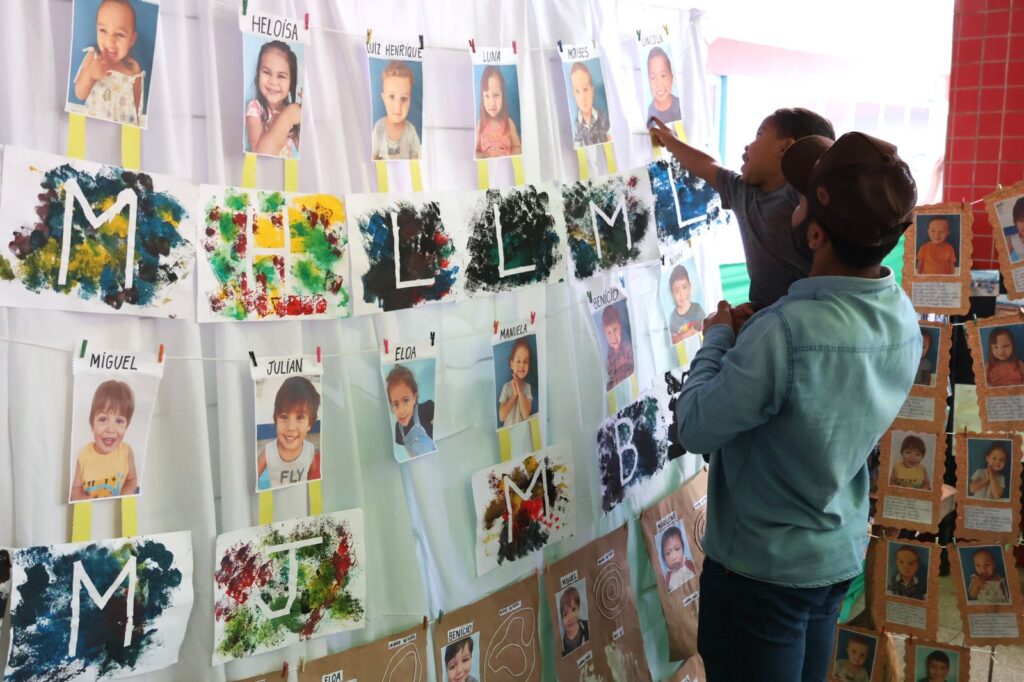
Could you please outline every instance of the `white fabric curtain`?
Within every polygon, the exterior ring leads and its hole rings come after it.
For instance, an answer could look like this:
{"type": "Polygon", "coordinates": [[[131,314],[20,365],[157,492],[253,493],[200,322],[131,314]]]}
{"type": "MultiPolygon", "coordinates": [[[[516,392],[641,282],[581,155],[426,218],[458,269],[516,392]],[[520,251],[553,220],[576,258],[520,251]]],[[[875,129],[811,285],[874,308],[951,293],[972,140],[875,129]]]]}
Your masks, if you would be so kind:
{"type": "MultiPolygon", "coordinates": [[[[179,664],[136,680],[222,680],[254,675],[363,643],[475,600],[626,522],[697,470],[696,456],[674,463],[642,495],[603,516],[593,443],[604,409],[599,351],[578,287],[556,284],[491,299],[342,321],[199,325],[190,322],[0,308],[0,535],[0,546],[14,547],[66,542],[70,536],[70,510],[67,504],[72,352],[84,337],[95,347],[155,349],[164,343],[168,357],[151,433],[139,510],[140,533],[191,530],[195,553],[195,603],[179,664]],[[325,510],[363,507],[367,524],[367,628],[212,669],[213,551],[216,533],[257,524],[253,466],[254,420],[247,354],[313,353],[319,344],[325,358],[323,423],[325,510]],[[544,318],[548,374],[546,441],[570,443],[575,456],[579,507],[577,536],[539,556],[476,578],[471,473],[499,460],[493,421],[490,321],[531,311],[544,318]],[[389,423],[379,374],[378,345],[382,335],[420,338],[435,329],[440,343],[439,454],[398,467],[391,455],[389,423]]],[[[376,190],[369,146],[369,89],[364,44],[367,27],[393,37],[425,35],[425,184],[428,189],[475,189],[472,82],[467,39],[486,46],[519,43],[524,160],[527,181],[578,178],[556,43],[597,42],[603,51],[618,167],[638,166],[651,158],[641,105],[635,29],[670,26],[691,141],[706,142],[711,129],[704,79],[700,15],[685,8],[625,1],[424,0],[420,2],[336,0],[250,0],[250,8],[297,17],[308,11],[314,36],[308,54],[299,188],[343,194],[376,190]]],[[[243,98],[236,0],[162,0],[148,127],[142,138],[142,169],[204,182],[240,184],[243,98]]],[[[62,112],[69,59],[71,0],[14,0],[0,4],[0,37],[11,60],[0,75],[0,143],[66,154],[67,115],[62,112]]],[[[657,269],[649,265],[628,271],[640,384],[646,386],[669,365],[664,326],[657,308],[657,269]]],[[[656,680],[669,674],[666,637],[651,566],[632,522],[630,553],[648,656],[656,680]]],[[[118,126],[88,121],[87,159],[118,165],[121,157],[118,126]]],[[[306,514],[306,492],[300,487],[276,493],[275,519],[306,514]]],[[[118,505],[94,504],[93,538],[117,536],[118,505]]],[[[280,187],[283,176],[281,162],[260,160],[259,187],[280,187]]],[[[513,182],[508,162],[492,163],[492,184],[513,182]]],[[[409,188],[408,169],[392,163],[392,189],[409,188]]],[[[540,618],[546,656],[554,654],[547,611],[540,618]]],[[[603,172],[604,160],[591,151],[592,172],[603,172]]],[[[706,286],[721,291],[713,263],[706,286]]]]}

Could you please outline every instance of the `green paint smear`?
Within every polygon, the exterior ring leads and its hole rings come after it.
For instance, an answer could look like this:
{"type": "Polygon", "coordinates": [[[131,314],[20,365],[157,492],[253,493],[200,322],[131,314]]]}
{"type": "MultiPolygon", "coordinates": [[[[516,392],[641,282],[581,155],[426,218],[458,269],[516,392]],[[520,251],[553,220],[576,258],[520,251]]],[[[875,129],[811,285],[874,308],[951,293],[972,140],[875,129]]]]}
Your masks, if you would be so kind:
{"type": "Polygon", "coordinates": [[[0,254],[0,280],[9,281],[14,279],[15,275],[9,262],[0,254]]]}
{"type": "Polygon", "coordinates": [[[262,213],[277,213],[286,205],[286,196],[281,192],[260,192],[258,196],[258,210],[262,213]]]}

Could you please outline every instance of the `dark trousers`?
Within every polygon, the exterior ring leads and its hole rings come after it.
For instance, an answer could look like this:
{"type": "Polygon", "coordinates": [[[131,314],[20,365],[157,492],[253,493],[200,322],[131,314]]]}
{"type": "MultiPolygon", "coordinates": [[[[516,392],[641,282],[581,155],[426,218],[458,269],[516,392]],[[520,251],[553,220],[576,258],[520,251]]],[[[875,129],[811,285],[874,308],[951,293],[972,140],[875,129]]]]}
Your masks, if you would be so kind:
{"type": "Polygon", "coordinates": [[[700,580],[698,650],[703,660],[708,682],[730,682],[753,680],[760,682],[821,682],[827,678],[839,609],[851,581],[815,588],[790,588],[763,582],[736,574],[706,556],[700,580]]]}

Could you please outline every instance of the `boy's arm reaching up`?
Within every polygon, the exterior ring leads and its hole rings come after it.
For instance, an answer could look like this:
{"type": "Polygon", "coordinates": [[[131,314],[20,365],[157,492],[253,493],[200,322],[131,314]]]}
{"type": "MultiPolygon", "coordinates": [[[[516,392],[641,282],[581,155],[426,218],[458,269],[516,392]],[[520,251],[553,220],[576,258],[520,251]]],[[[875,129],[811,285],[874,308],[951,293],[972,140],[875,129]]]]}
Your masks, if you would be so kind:
{"type": "Polygon", "coordinates": [[[650,119],[655,125],[650,129],[657,138],[661,144],[665,146],[687,171],[703,179],[716,191],[721,191],[717,178],[718,171],[721,167],[713,157],[681,141],[669,127],[656,117],[650,119]]]}

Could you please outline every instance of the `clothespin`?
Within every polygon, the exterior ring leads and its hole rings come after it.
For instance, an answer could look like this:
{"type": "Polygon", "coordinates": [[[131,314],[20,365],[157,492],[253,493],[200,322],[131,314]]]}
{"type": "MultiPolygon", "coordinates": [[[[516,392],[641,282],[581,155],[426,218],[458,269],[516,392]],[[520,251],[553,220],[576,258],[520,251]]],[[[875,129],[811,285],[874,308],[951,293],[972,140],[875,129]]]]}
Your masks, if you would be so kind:
{"type": "Polygon", "coordinates": [[[438,615],[436,622],[440,623],[442,619],[444,614],[443,610],[439,610],[438,615]]]}
{"type": "Polygon", "coordinates": [[[425,631],[427,629],[428,623],[428,616],[424,615],[422,621],[422,629],[425,631]]]}
{"type": "Polygon", "coordinates": [[[420,49],[424,49],[424,39],[422,34],[421,34],[417,37],[419,37],[419,41],[420,49]]]}
{"type": "Polygon", "coordinates": [[[665,34],[668,35],[669,33],[669,26],[668,24],[664,24],[663,27],[665,31],[665,34]]]}
{"type": "Polygon", "coordinates": [[[316,348],[316,352],[317,362],[318,364],[322,364],[322,354],[321,347],[318,345],[316,348]]]}
{"type": "Polygon", "coordinates": [[[387,338],[383,339],[384,350],[385,354],[389,354],[389,342],[387,338]]]}
{"type": "Polygon", "coordinates": [[[660,260],[663,267],[665,264],[665,255],[663,254],[660,255],[660,260]]]}
{"type": "Polygon", "coordinates": [[[512,43],[512,47],[514,55],[518,54],[517,53],[517,41],[513,40],[512,43]]]}
{"type": "Polygon", "coordinates": [[[625,283],[625,279],[623,275],[620,275],[619,278],[620,283],[623,289],[626,285],[625,283]]]}
{"type": "Polygon", "coordinates": [[[306,660],[304,656],[300,656],[300,666],[299,668],[300,672],[305,672],[306,664],[306,660]]]}
{"type": "Polygon", "coordinates": [[[639,41],[641,38],[641,30],[637,29],[636,32],[637,40],[639,41]]]}
{"type": "Polygon", "coordinates": [[[305,30],[309,31],[309,14],[307,11],[304,16],[305,30]]]}
{"type": "Polygon", "coordinates": [[[254,352],[250,350],[249,352],[249,356],[251,361],[254,368],[258,367],[258,364],[254,352]]]}
{"type": "Polygon", "coordinates": [[[536,313],[535,311],[531,311],[530,316],[530,322],[531,324],[535,324],[536,318],[536,313]]]}
{"type": "Polygon", "coordinates": [[[162,363],[163,362],[164,354],[164,344],[160,344],[159,348],[158,357],[158,363],[162,363]]]}
{"type": "Polygon", "coordinates": [[[430,331],[430,336],[431,346],[435,346],[435,331],[430,331]]]}
{"type": "Polygon", "coordinates": [[[242,0],[242,11],[241,13],[243,17],[247,14],[248,0],[242,0]]]}
{"type": "Polygon", "coordinates": [[[83,339],[81,346],[80,353],[80,358],[84,358],[86,350],[87,344],[87,340],[83,339]]]}
{"type": "Polygon", "coordinates": [[[496,336],[497,335],[499,327],[499,322],[498,320],[494,320],[493,325],[493,332],[496,336]]]}
{"type": "Polygon", "coordinates": [[[595,50],[596,50],[596,39],[592,39],[592,44],[595,50]]]}
{"type": "Polygon", "coordinates": [[[561,39],[557,41],[557,45],[560,53],[561,52],[563,51],[563,47],[561,39]]]}
{"type": "Polygon", "coordinates": [[[283,661],[281,676],[282,678],[286,678],[288,677],[289,669],[289,665],[287,661],[285,661],[284,663],[283,661]]]}
{"type": "Polygon", "coordinates": [[[592,303],[592,292],[588,291],[587,290],[587,295],[588,301],[592,303]]]}
{"type": "Polygon", "coordinates": [[[371,42],[372,36],[372,29],[367,29],[366,34],[366,43],[368,46],[371,42]]]}
{"type": "Polygon", "coordinates": [[[470,38],[468,42],[472,53],[476,54],[474,53],[476,52],[475,47],[475,40],[470,38]]]}

